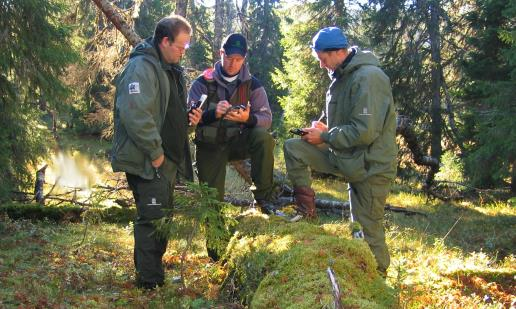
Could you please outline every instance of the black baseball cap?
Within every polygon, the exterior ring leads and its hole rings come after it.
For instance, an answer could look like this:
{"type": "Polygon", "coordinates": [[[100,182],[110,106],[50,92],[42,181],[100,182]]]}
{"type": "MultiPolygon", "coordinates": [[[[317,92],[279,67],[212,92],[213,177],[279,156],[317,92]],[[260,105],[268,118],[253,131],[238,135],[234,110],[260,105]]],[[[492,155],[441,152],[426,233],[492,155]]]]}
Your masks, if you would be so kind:
{"type": "Polygon", "coordinates": [[[232,33],[225,38],[222,43],[222,48],[224,51],[226,55],[239,54],[245,57],[247,52],[247,42],[246,38],[242,35],[238,33],[232,33]]]}

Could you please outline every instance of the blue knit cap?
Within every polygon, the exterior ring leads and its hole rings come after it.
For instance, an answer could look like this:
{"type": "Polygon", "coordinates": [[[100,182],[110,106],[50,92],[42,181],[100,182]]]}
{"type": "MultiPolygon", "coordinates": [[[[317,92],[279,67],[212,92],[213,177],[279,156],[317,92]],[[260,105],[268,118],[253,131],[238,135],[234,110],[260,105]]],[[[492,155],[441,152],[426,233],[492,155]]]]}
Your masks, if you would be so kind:
{"type": "Polygon", "coordinates": [[[316,52],[323,51],[329,49],[333,49],[348,48],[348,42],[347,38],[339,27],[328,27],[322,29],[316,34],[312,40],[311,48],[316,52]]]}

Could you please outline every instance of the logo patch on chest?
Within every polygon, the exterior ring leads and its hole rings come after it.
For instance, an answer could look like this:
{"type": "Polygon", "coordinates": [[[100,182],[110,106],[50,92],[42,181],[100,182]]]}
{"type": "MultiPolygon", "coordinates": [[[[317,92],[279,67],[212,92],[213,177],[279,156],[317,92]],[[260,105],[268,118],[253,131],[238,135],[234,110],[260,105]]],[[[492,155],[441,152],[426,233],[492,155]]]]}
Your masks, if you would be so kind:
{"type": "Polygon", "coordinates": [[[358,115],[364,116],[368,116],[373,115],[369,113],[367,107],[364,107],[361,114],[358,115]]]}
{"type": "Polygon", "coordinates": [[[133,82],[128,85],[129,93],[130,94],[139,94],[140,92],[140,87],[139,82],[133,82]]]}

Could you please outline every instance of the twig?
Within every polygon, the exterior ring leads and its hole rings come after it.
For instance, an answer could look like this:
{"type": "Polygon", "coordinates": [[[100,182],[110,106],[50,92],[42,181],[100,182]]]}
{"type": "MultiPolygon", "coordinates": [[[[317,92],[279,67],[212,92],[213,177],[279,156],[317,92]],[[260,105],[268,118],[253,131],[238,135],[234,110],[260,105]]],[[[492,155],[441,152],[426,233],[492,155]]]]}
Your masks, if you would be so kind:
{"type": "Polygon", "coordinates": [[[327,269],[327,274],[329,278],[332,288],[333,295],[334,301],[334,305],[335,309],[343,309],[342,304],[340,300],[341,295],[340,293],[340,289],[334,273],[330,266],[327,269]]]}
{"type": "Polygon", "coordinates": [[[462,214],[456,221],[450,229],[443,238],[443,242],[445,240],[450,233],[454,228],[459,221],[462,218],[462,214]]]}

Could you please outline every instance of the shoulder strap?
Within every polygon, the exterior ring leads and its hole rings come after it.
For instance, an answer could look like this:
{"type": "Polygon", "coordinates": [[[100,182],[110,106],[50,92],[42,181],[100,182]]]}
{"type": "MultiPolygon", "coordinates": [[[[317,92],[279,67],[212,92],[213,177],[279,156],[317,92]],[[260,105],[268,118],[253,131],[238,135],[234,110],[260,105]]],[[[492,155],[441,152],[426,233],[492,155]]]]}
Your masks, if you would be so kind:
{"type": "Polygon", "coordinates": [[[213,102],[217,103],[219,101],[217,93],[217,86],[214,80],[207,80],[207,85],[208,95],[207,102],[213,102]]]}
{"type": "Polygon", "coordinates": [[[252,80],[246,80],[238,86],[238,87],[234,93],[230,100],[231,105],[237,105],[241,104],[246,105],[248,101],[249,103],[251,92],[251,84],[252,80]]]}

